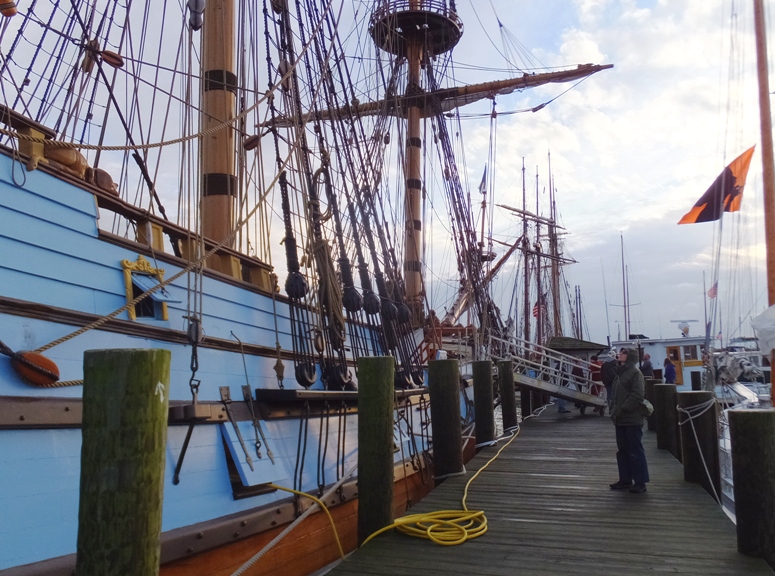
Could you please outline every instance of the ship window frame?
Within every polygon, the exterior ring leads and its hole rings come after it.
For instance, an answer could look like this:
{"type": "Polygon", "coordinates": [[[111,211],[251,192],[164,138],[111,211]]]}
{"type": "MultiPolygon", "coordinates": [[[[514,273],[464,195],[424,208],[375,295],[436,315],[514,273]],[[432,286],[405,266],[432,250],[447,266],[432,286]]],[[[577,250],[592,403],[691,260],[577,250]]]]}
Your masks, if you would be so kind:
{"type": "MultiPolygon", "coordinates": [[[[153,285],[163,282],[165,269],[152,267],[149,261],[139,254],[137,260],[133,262],[127,259],[121,261],[124,278],[126,301],[128,305],[136,296],[136,289],[144,293],[150,288],[149,283],[145,281],[145,277],[151,278],[155,281],[153,285]]],[[[139,318],[155,319],[165,321],[169,320],[167,302],[180,302],[180,300],[175,300],[167,291],[157,296],[155,292],[150,295],[153,304],[154,316],[138,314],[137,305],[129,307],[127,311],[129,319],[133,321],[139,318]]]]}
{"type": "Polygon", "coordinates": [[[685,361],[698,360],[698,356],[697,345],[686,345],[682,346],[683,350],[683,360],[685,361]]]}

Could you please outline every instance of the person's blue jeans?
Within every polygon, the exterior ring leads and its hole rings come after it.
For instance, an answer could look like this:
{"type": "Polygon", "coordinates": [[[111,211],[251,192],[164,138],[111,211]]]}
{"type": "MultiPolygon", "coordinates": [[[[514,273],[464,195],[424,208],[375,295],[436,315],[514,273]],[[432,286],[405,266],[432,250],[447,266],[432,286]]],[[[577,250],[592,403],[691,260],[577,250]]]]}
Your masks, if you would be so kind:
{"type": "Polygon", "coordinates": [[[633,482],[637,484],[644,484],[649,482],[649,476],[645,453],[642,443],[642,437],[643,433],[642,426],[631,425],[627,426],[615,426],[616,431],[617,451],[616,455],[619,475],[619,481],[626,483],[633,482]]]}

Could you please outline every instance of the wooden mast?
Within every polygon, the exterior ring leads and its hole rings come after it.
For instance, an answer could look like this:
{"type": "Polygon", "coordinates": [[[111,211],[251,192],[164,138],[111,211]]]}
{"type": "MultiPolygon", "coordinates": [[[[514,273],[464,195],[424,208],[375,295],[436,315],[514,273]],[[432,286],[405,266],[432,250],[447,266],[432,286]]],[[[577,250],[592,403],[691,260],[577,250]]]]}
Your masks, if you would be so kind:
{"type": "MultiPolygon", "coordinates": [[[[202,91],[202,130],[206,131],[235,117],[236,105],[237,77],[235,72],[234,37],[235,18],[234,0],[208,0],[205,7],[202,37],[202,91]]],[[[201,201],[202,223],[202,232],[205,237],[217,242],[224,240],[232,231],[237,182],[235,167],[234,140],[234,127],[229,125],[201,139],[202,156],[202,197],[201,201]]]]}
{"type": "MultiPolygon", "coordinates": [[[[768,306],[775,305],[775,164],[773,158],[773,145],[767,53],[766,33],[763,0],[754,0],[754,14],[759,95],[761,143],[763,172],[764,217],[765,221],[765,238],[767,249],[766,262],[767,266],[768,300],[768,306]]],[[[775,362],[775,349],[772,353],[772,361],[775,362]]],[[[775,384],[773,382],[771,392],[775,392],[775,384]]]]}
{"type": "MultiPolygon", "coordinates": [[[[422,164],[421,110],[418,104],[414,103],[407,107],[406,168],[405,219],[405,248],[404,269],[407,303],[411,313],[413,327],[421,326],[424,319],[424,310],[421,262],[423,261],[422,246],[422,214],[421,209],[422,187],[422,164]]],[[[422,35],[411,35],[408,40],[406,51],[408,71],[406,90],[406,96],[421,92],[420,81],[421,62],[424,56],[423,39],[422,35]]],[[[421,0],[410,0],[410,10],[417,11],[421,6],[421,0]]]]}
{"type": "Polygon", "coordinates": [[[421,70],[424,62],[437,55],[451,50],[458,42],[462,34],[462,25],[455,12],[454,3],[447,9],[446,4],[427,0],[391,0],[383,3],[371,16],[369,32],[379,48],[406,59],[408,71],[403,103],[398,115],[406,117],[405,170],[405,190],[404,275],[406,302],[411,314],[411,323],[414,328],[422,326],[424,319],[424,299],[425,293],[422,277],[423,246],[422,241],[422,142],[421,121],[425,107],[425,93],[421,81],[421,70]]]}
{"type": "Polygon", "coordinates": [[[323,110],[318,114],[324,119],[346,112],[358,116],[387,113],[406,119],[405,166],[405,187],[404,277],[407,303],[410,310],[412,326],[417,327],[423,324],[425,291],[422,279],[422,264],[423,258],[421,204],[423,191],[422,172],[422,143],[421,120],[437,114],[439,109],[446,111],[486,98],[552,82],[565,82],[583,78],[613,66],[585,64],[574,69],[540,74],[525,74],[521,77],[499,81],[428,91],[421,84],[421,70],[426,61],[455,47],[462,34],[463,26],[457,15],[454,2],[439,2],[435,0],[385,0],[370,17],[369,33],[379,48],[406,60],[408,71],[405,91],[402,96],[392,96],[387,100],[350,105],[339,110],[323,110]]]}

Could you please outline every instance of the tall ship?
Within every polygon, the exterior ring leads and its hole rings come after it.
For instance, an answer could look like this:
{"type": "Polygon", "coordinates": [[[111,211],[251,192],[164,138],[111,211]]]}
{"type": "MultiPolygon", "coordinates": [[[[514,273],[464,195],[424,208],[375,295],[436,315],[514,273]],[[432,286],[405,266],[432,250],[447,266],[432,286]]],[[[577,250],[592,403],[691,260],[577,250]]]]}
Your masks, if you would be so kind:
{"type": "MultiPolygon", "coordinates": [[[[426,367],[444,346],[428,284],[431,235],[442,238],[454,258],[468,326],[459,332],[475,358],[482,342],[509,342],[508,331],[488,288],[489,253],[480,244],[456,135],[455,111],[463,105],[548,83],[577,81],[611,66],[587,64],[548,72],[523,72],[481,84],[456,85],[451,53],[463,37],[463,22],[453,0],[292,0],[84,1],[24,0],[0,3],[0,497],[0,575],[70,575],[74,569],[78,520],[84,351],[99,349],[166,349],[171,357],[161,556],[161,574],[232,574],[310,506],[309,500],[271,487],[278,486],[326,497],[347,549],[354,549],[357,500],[358,358],[387,355],[395,359],[395,509],[404,510],[434,487],[426,367]]],[[[249,574],[308,574],[337,559],[339,553],[326,521],[311,518],[263,556],[249,574]]],[[[462,415],[471,423],[470,391],[461,386],[462,415]]]]}

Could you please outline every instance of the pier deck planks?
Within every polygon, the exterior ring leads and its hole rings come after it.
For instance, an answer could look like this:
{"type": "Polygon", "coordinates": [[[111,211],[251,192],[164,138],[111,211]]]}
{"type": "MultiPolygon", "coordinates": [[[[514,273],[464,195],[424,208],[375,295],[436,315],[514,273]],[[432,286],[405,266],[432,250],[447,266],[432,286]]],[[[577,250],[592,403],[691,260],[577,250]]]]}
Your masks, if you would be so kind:
{"type": "MultiPolygon", "coordinates": [[[[645,495],[610,490],[607,484],[617,480],[614,429],[609,419],[596,415],[558,414],[552,405],[540,417],[527,420],[518,438],[471,485],[467,502],[469,509],[484,509],[490,530],[482,537],[458,546],[442,546],[393,532],[378,537],[327,573],[333,576],[371,575],[404,576],[411,574],[460,576],[564,575],[626,574],[632,576],[660,573],[705,576],[774,574],[764,561],[737,553],[735,526],[700,486],[683,481],[683,466],[666,451],[657,449],[654,432],[643,432],[651,480],[645,495]]],[[[467,465],[467,476],[448,479],[409,512],[414,513],[460,508],[464,487],[469,478],[494,455],[498,448],[485,448],[467,465]]]]}

